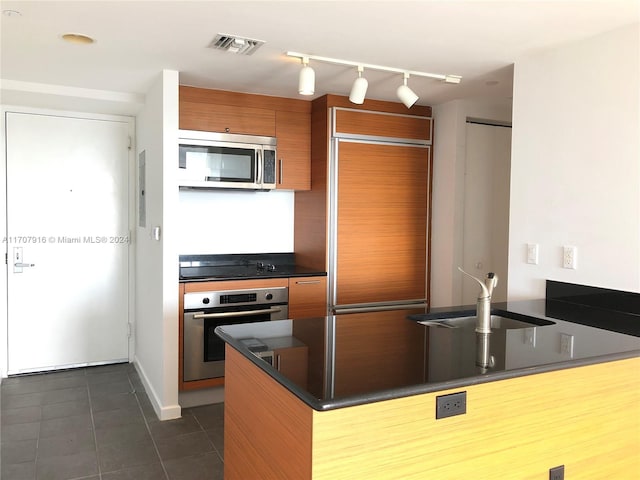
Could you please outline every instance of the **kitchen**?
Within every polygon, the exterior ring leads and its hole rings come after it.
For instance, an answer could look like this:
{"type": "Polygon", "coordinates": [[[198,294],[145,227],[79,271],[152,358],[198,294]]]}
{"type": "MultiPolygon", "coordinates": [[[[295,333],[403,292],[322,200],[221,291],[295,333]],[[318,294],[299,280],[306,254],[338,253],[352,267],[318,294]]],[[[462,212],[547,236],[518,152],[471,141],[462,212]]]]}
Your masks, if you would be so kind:
{"type": "MultiPolygon", "coordinates": [[[[637,25],[624,28],[620,23],[617,30],[593,32],[599,35],[518,59],[514,73],[513,134],[509,240],[509,299],[541,298],[545,277],[638,292],[640,257],[638,235],[638,154],[637,137],[637,55],[622,52],[637,52],[637,25]],[[577,271],[560,269],[558,250],[565,244],[577,244],[580,249],[580,263],[577,271]],[[531,266],[523,261],[523,246],[529,243],[540,244],[540,264],[531,266]],[[627,260],[613,268],[608,259],[612,251],[627,260]],[[618,86],[609,75],[613,70],[629,81],[618,86]],[[577,133],[567,132],[567,125],[574,125],[577,133]],[[578,78],[585,90],[574,89],[578,78]],[[606,52],[593,58],[591,52],[606,52]],[[593,225],[598,225],[596,236],[593,225]]],[[[147,172],[148,225],[162,227],[162,245],[153,238],[151,228],[137,230],[136,263],[136,357],[146,375],[148,391],[161,418],[175,418],[181,412],[176,380],[178,376],[178,357],[176,313],[178,305],[176,260],[182,249],[182,223],[179,194],[171,179],[162,176],[162,168],[147,172]]],[[[432,235],[432,251],[439,252],[433,259],[431,300],[434,305],[458,304],[460,281],[454,268],[459,262],[459,226],[454,220],[460,213],[456,188],[461,174],[459,144],[464,142],[464,120],[467,116],[494,118],[479,101],[453,100],[434,106],[434,177],[432,235]]],[[[177,140],[180,73],[165,69],[146,90],[144,100],[132,95],[126,100],[143,105],[137,116],[137,150],[164,164],[164,170],[173,171],[177,140]]],[[[3,77],[3,104],[13,104],[23,95],[40,96],[44,88],[3,77]]],[[[248,251],[256,249],[247,235],[241,236],[250,245],[232,244],[248,251]]],[[[293,251],[292,234],[283,250],[293,251]]],[[[285,220],[283,231],[292,232],[290,220],[285,220]]],[[[287,193],[282,194],[290,209],[294,209],[287,193]]],[[[294,84],[299,65],[291,69],[294,84]]],[[[107,98],[117,104],[123,101],[113,95],[107,98]]],[[[52,107],[43,101],[41,107],[52,107]]]]}

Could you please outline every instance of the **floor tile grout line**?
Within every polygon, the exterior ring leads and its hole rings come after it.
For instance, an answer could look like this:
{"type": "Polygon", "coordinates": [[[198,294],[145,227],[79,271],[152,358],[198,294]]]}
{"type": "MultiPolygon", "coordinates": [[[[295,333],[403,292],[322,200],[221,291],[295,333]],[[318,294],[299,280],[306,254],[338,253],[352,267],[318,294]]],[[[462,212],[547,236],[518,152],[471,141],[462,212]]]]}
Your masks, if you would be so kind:
{"type": "Polygon", "coordinates": [[[93,408],[93,404],[91,398],[91,394],[87,372],[85,367],[85,377],[89,407],[93,436],[94,443],[96,455],[96,459],[98,474],[98,479],[102,480],[102,475],[100,461],[100,455],[97,442],[97,436],[95,424],[93,408]]]}
{"type": "Polygon", "coordinates": [[[200,422],[197,417],[197,415],[192,415],[200,428],[202,432],[204,432],[206,437],[219,459],[224,463],[224,460],[214,442],[208,437],[210,436],[205,433],[207,432],[204,427],[200,422]]]}
{"type": "Polygon", "coordinates": [[[129,372],[127,372],[127,377],[131,387],[132,394],[135,396],[137,404],[145,424],[145,426],[150,437],[159,460],[160,464],[165,476],[166,480],[170,480],[169,475],[166,469],[154,437],[151,431],[151,429],[141,404],[138,396],[138,392],[132,382],[131,377],[129,372]]]}

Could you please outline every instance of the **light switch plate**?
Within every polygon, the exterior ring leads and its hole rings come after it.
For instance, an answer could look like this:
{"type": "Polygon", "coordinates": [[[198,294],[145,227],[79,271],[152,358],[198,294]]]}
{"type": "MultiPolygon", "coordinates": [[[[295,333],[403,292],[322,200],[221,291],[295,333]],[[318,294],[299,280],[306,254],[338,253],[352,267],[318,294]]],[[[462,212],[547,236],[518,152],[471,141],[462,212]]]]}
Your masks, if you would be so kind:
{"type": "Polygon", "coordinates": [[[539,248],[538,244],[529,243],[528,245],[527,243],[527,263],[530,264],[538,264],[539,258],[539,248]]]}

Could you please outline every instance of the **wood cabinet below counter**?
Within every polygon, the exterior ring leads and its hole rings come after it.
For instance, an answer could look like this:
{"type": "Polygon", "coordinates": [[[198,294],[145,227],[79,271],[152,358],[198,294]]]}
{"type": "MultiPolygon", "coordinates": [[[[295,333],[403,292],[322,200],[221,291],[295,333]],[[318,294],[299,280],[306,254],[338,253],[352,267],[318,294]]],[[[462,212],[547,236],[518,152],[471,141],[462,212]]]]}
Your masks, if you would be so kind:
{"type": "Polygon", "coordinates": [[[295,319],[298,318],[323,317],[327,314],[327,276],[312,276],[310,277],[293,277],[289,278],[289,318],[295,319]]]}

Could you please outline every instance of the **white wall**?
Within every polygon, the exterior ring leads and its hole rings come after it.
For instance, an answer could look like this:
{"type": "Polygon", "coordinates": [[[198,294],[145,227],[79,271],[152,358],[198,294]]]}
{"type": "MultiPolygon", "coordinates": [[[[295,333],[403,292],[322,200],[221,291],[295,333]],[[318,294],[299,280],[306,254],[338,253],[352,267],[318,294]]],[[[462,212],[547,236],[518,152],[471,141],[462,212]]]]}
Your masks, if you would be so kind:
{"type": "Polygon", "coordinates": [[[176,176],[171,174],[174,170],[174,161],[178,155],[177,139],[178,135],[178,71],[163,71],[147,95],[145,105],[137,118],[137,133],[136,158],[144,150],[146,157],[146,227],[138,227],[136,233],[136,354],[135,363],[154,408],[161,420],[179,417],[181,411],[178,400],[178,271],[177,220],[178,190],[176,176]],[[153,230],[157,226],[162,231],[160,240],[153,239],[153,230]]]}
{"type": "Polygon", "coordinates": [[[514,89],[509,251],[509,300],[544,297],[546,279],[638,292],[640,288],[640,95],[640,28],[636,24],[522,59],[515,64],[514,89]],[[562,245],[577,246],[577,270],[561,269],[562,245]],[[540,265],[526,264],[526,243],[540,244],[540,265]]]}
{"type": "Polygon", "coordinates": [[[294,222],[294,193],[290,191],[272,191],[264,192],[208,190],[181,190],[179,194],[178,235],[179,254],[219,254],[242,253],[282,253],[293,252],[294,222]]]}
{"type": "Polygon", "coordinates": [[[457,100],[433,107],[434,127],[434,141],[431,246],[431,306],[441,306],[458,305],[462,303],[462,275],[456,267],[463,264],[464,196],[466,149],[466,118],[471,117],[504,122],[511,122],[511,103],[509,99],[482,98],[478,99],[457,100]]]}

